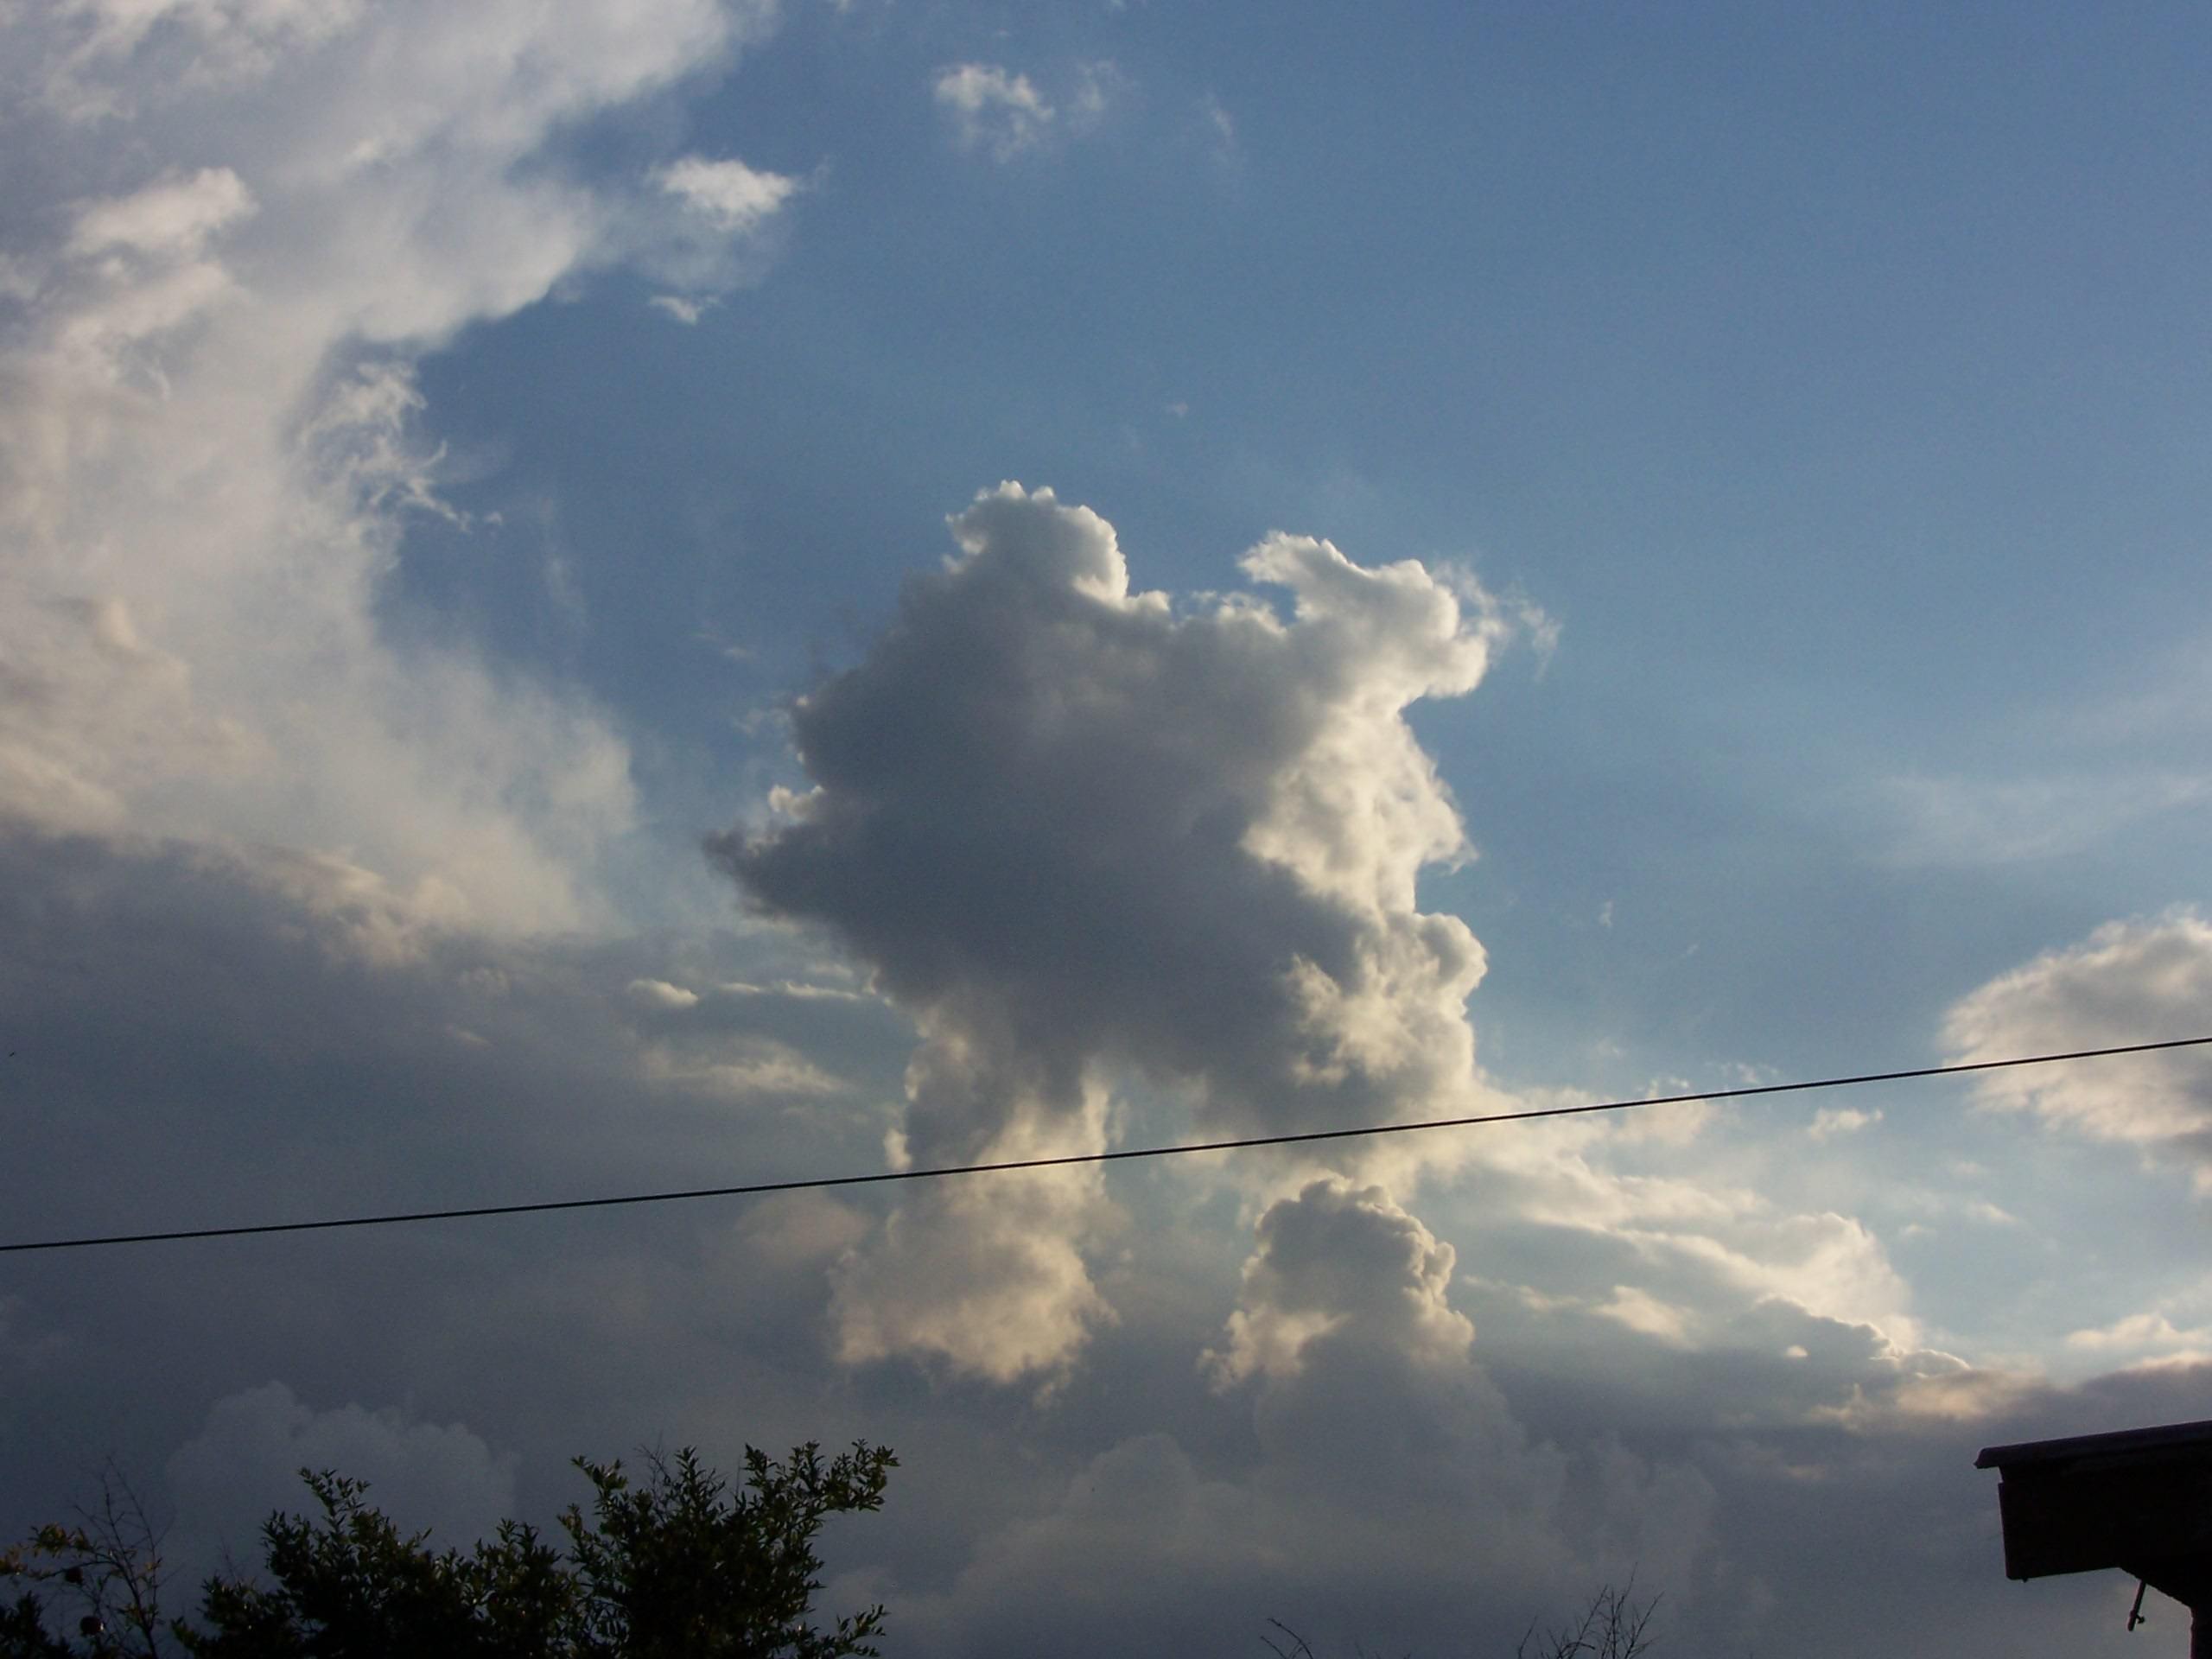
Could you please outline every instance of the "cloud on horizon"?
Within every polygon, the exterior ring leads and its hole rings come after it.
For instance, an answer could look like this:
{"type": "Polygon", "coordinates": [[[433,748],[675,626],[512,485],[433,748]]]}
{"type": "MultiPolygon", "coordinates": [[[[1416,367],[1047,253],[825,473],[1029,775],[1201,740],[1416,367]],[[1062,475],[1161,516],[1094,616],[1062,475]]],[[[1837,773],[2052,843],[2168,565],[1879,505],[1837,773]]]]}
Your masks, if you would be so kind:
{"type": "MultiPolygon", "coordinates": [[[[869,1433],[907,1459],[890,1513],[838,1545],[842,1600],[887,1597],[920,1656],[1011,1643],[1068,1615],[1052,1588],[1084,1563],[1075,1652],[1171,1640],[1239,1642],[1270,1611],[1346,1643],[1520,1629],[1637,1565],[1686,1639],[1768,1643],[1764,1607],[1809,1617],[1827,1591],[1778,1541],[1834,1529],[1966,1619],[2005,1588],[1991,1563],[1993,1505],[1967,1469],[1976,1445],[2195,1413],[2208,1373],[2184,1362],[2066,1389],[1901,1345],[1885,1327],[1818,1308],[1893,1310],[1904,1290],[1864,1224],[1631,1173],[1652,1147],[1585,1140],[1453,1172],[1452,1227],[1415,1217],[1384,1188],[1335,1176],[1227,1188],[1267,1200],[1254,1241],[1203,1171],[1121,1176],[1097,1200],[1118,1216],[1084,1267],[1094,1293],[1113,1310],[1048,1400],[918,1382],[907,1366],[836,1367],[839,1281],[891,1236],[877,1206],[802,1194],[751,1208],[620,1212],[604,1221],[338,1236],[321,1244],[86,1257],[67,1278],[20,1272],[0,1292],[1,1415],[22,1464],[31,1421],[151,1424],[135,1468],[168,1471],[168,1499],[200,1522],[211,1459],[262,1471],[215,1528],[235,1534],[248,1503],[295,1501],[282,1461],[328,1459],[378,1479],[396,1515],[447,1527],[505,1503],[541,1516],[568,1497],[563,1459],[696,1440],[727,1465],[747,1440],[869,1433]],[[130,1356],[173,1351],[159,1402],[132,1399],[130,1356]],[[454,1451],[466,1491],[416,1479],[454,1451]],[[1924,1518],[1910,1535],[1880,1521],[1904,1507],[1924,1518]]],[[[5,837],[3,998],[35,1037],[10,1065],[40,1165],[0,1198],[27,1225],[53,1230],[649,1186],[711,1165],[748,1175],[867,1167],[913,1046],[908,1022],[828,969],[799,932],[551,945],[439,931],[392,933],[368,896],[340,900],[204,849],[5,837]],[[836,1068],[841,1090],[733,1096],[701,1080],[774,1051],[836,1068]]],[[[2121,1322],[2099,1352],[2167,1351],[2164,1327],[2121,1322]]],[[[1935,1653],[1956,1630],[1901,1629],[1866,1615],[1897,1651],[1935,1653]]],[[[33,1473],[65,1479],[84,1465],[58,1445],[33,1473]]],[[[951,1236],[988,1254],[994,1233],[951,1236]]]]}

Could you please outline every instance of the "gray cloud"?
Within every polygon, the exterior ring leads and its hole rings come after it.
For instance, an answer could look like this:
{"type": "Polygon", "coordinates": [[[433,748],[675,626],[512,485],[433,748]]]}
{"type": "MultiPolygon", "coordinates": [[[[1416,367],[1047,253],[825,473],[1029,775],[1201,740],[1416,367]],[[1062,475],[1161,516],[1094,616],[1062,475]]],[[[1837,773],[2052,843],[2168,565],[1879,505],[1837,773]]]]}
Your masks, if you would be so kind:
{"type": "MultiPolygon", "coordinates": [[[[1306,1128],[1392,1118],[1480,1095],[1464,1001],[1483,972],[1483,951],[1462,922],[1415,907],[1419,869],[1467,853],[1453,802],[1402,717],[1411,702],[1471,690],[1510,626],[1486,594],[1409,563],[1365,569],[1324,543],[1276,535],[1244,556],[1246,575],[1292,594],[1288,618],[1249,594],[1177,607],[1166,595],[1133,590],[1112,527],[1090,511],[1007,484],[951,521],[963,556],[944,572],[910,583],[896,620],[861,664],[798,702],[791,728],[813,789],[779,798],[776,822],[714,838],[709,851],[762,912],[829,926],[921,1028],[899,1155],[928,1163],[1103,1147],[1109,1135],[1111,1087],[1128,1074],[1190,1096],[1208,1130],[1306,1128]]],[[[848,1275],[841,1304],[855,1357],[914,1348],[1006,1379],[1063,1359],[1101,1313],[1079,1259],[1099,1190],[1095,1176],[1066,1175],[1026,1188],[1016,1215],[1000,1192],[928,1194],[906,1207],[898,1243],[848,1275]],[[995,1259],[1020,1283],[994,1299],[976,1276],[995,1259]]]]}
{"type": "MultiPolygon", "coordinates": [[[[2073,1389],[1900,1351],[1878,1327],[1814,1314],[1767,1287],[1825,1279],[1824,1253],[1857,1262],[1867,1247],[1842,1224],[1745,1231],[1735,1255],[1653,1249],[1634,1230],[1546,1222],[1501,1203],[1442,1239],[1371,1183],[1309,1179],[1268,1206],[1241,1287],[1235,1198],[1163,1169],[1117,1183],[1091,1262],[1117,1322],[1093,1330],[1085,1363],[1042,1403],[893,1367],[834,1368],[823,1275],[881,1232],[874,1209],[820,1198],[49,1259],[10,1257],[0,1275],[0,1532],[66,1510],[86,1471],[112,1451],[183,1526],[210,1520],[207,1465],[233,1458],[257,1483],[202,1532],[237,1537],[252,1504],[296,1501],[281,1459],[336,1461],[372,1477],[403,1521],[456,1527],[505,1502],[540,1520],[578,1494],[564,1459],[696,1440],[727,1465],[745,1443],[880,1436],[905,1458],[888,1512],[833,1538],[837,1602],[888,1597],[902,1651],[936,1654],[1243,1648],[1271,1612],[1334,1649],[1482,1649],[1631,1567],[1669,1597],[1665,1629],[1686,1650],[1942,1653],[2001,1629],[2026,1652],[2101,1652],[2120,1637],[2094,1584],[2007,1586],[1995,1556],[1993,1496],[1969,1464],[1979,1444],[2203,1414],[2204,1367],[2144,1370],[2073,1389]],[[1274,1338],[1226,1389],[1198,1363],[1232,1301],[1274,1338]],[[1668,1341],[1600,1311],[1618,1284],[1694,1313],[1691,1342],[1668,1341]],[[1738,1261],[1772,1250],[1775,1278],[1746,1282],[1738,1261]],[[1525,1268],[1543,1309],[1493,1275],[1525,1268]]],[[[280,880],[200,849],[0,837],[0,1003],[10,1016],[10,1142],[35,1152],[0,1165],[0,1211],[52,1230],[544,1192],[858,1166],[878,1144],[912,1035],[893,1011],[821,976],[797,937],[557,946],[382,930],[367,897],[334,902],[289,861],[280,880]],[[656,1048],[697,1063],[767,1040],[836,1070],[849,1093],[732,1098],[647,1073],[656,1048]],[[632,993],[639,980],[691,991],[696,1002],[632,993]]],[[[1522,1177],[1484,1166],[1473,1197],[1522,1177]]]]}
{"type": "Polygon", "coordinates": [[[489,1536],[515,1507],[515,1458],[495,1453],[479,1435],[461,1424],[439,1425],[411,1421],[401,1412],[350,1404],[323,1411],[312,1410],[280,1382],[226,1396],[213,1405],[200,1432],[170,1457],[166,1468],[170,1492],[190,1530],[173,1541],[172,1564],[194,1561],[205,1572],[228,1555],[243,1563],[255,1559],[260,1524],[271,1511],[311,1512],[313,1500],[300,1481],[301,1470],[331,1470],[371,1483],[370,1499],[411,1528],[429,1527],[440,1547],[489,1536]]]}
{"type": "MultiPolygon", "coordinates": [[[[876,1154],[912,1033],[880,1000],[811,993],[810,963],[770,936],[541,942],[392,929],[340,874],[276,853],[256,861],[185,844],[0,834],[0,1005],[6,1027],[0,1207],[9,1240],[689,1185],[852,1166],[876,1154]],[[715,1071],[769,1052],[836,1056],[835,1087],[761,1075],[734,1090],[715,1071]],[[701,987],[695,1007],[640,1006],[626,988],[639,978],[701,987]]],[[[516,1500],[541,1520],[568,1497],[567,1457],[622,1454],[664,1437],[712,1442],[727,1462],[755,1440],[877,1431],[821,1395],[823,1274],[866,1223],[842,1207],[791,1202],[754,1209],[721,1203],[489,1226],[463,1224],[0,1258],[0,1537],[67,1512],[105,1456],[153,1488],[181,1445],[208,1437],[213,1405],[283,1378],[293,1403],[257,1395],[251,1438],[284,1478],[241,1486],[241,1504],[299,1501],[289,1471],[317,1460],[381,1479],[375,1435],[346,1440],[314,1408],[355,1402],[373,1420],[404,1402],[406,1427],[465,1421],[516,1467],[516,1500]]],[[[211,1450],[174,1468],[165,1509],[207,1545],[251,1541],[237,1504],[209,1504],[211,1468],[245,1431],[228,1416],[211,1450]]],[[[402,1519],[444,1523],[443,1509],[406,1516],[416,1486],[390,1488],[402,1519]]]]}
{"type": "Polygon", "coordinates": [[[1321,1179],[1268,1210],[1230,1345],[1211,1367],[1231,1406],[1250,1402],[1254,1455],[1209,1467],[1166,1433],[1136,1433],[1087,1462],[1052,1506],[981,1540],[974,1559],[948,1591],[902,1609],[932,1652],[1047,1641],[1053,1620],[1072,1618],[1102,1645],[1227,1649],[1252,1640],[1270,1614],[1337,1643],[1432,1641],[1445,1630],[1477,1651],[1510,1646],[1531,1619],[1560,1608],[1595,1583],[1641,1570],[1673,1586],[1690,1584],[1713,1544],[1713,1492],[1703,1475],[1684,1464],[1659,1468],[1612,1440],[1569,1452],[1529,1438],[1470,1353],[1472,1328],[1446,1299],[1452,1254],[1377,1189],[1321,1179]]]}

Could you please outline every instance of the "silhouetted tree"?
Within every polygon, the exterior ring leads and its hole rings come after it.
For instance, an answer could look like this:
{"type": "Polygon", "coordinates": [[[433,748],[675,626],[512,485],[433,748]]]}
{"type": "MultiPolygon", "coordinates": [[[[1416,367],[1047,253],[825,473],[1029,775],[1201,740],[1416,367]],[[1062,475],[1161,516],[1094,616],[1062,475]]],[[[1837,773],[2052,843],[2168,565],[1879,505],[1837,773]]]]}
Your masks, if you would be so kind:
{"type": "Polygon", "coordinates": [[[130,1655],[158,1659],[163,1627],[160,1608],[162,1573],[159,1539],[138,1494],[118,1468],[111,1463],[101,1473],[96,1503],[79,1510],[74,1524],[48,1524],[24,1541],[0,1552],[0,1659],[67,1659],[73,1654],[130,1655]],[[75,1649],[49,1630],[42,1591],[62,1602],[59,1620],[84,1643],[75,1649]]]}
{"type": "Polygon", "coordinates": [[[1656,1595],[1639,1605],[1633,1599],[1633,1579],[1625,1587],[1605,1586],[1596,1592],[1580,1617],[1541,1636],[1533,1623],[1516,1649],[1516,1659],[1636,1659],[1653,1647],[1656,1639],[1649,1627],[1661,1599],[1656,1595]]]}
{"type": "Polygon", "coordinates": [[[529,1659],[574,1651],[563,1640],[578,1602],[577,1586],[559,1556],[530,1527],[504,1521],[495,1538],[468,1551],[429,1549],[426,1533],[405,1534],[365,1501],[366,1484],[329,1472],[302,1472],[321,1514],[316,1519],[277,1513],[262,1529],[267,1583],[218,1575],[204,1586],[200,1629],[178,1624],[174,1633],[187,1653],[214,1659],[368,1659],[404,1654],[453,1656],[453,1659],[529,1659]]]}
{"type": "Polygon", "coordinates": [[[159,1545],[134,1494],[114,1478],[104,1484],[104,1505],[75,1528],[48,1527],[0,1557],[0,1577],[18,1586],[13,1603],[0,1610],[0,1659],[92,1659],[126,1653],[159,1659],[170,1643],[194,1659],[383,1659],[395,1654],[465,1659],[861,1659],[882,1626],[880,1605],[817,1629],[810,1621],[821,1563],[814,1548],[821,1526],[833,1514],[879,1510],[894,1456],[862,1442],[828,1460],[810,1443],[779,1462],[748,1447],[745,1482],[734,1489],[687,1449],[667,1459],[652,1457],[640,1482],[615,1465],[576,1461],[594,1489],[590,1512],[574,1505],[559,1520],[564,1548],[513,1520],[468,1550],[429,1548],[427,1532],[404,1533],[366,1500],[366,1484],[328,1471],[302,1471],[320,1514],[272,1516],[263,1529],[264,1577],[219,1574],[204,1586],[198,1624],[161,1618],[159,1545]],[[67,1607],[46,1604],[60,1590],[83,1605],[72,1636],[67,1607]]]}
{"type": "Polygon", "coordinates": [[[868,1642],[882,1627],[880,1605],[819,1631],[807,1623],[821,1566],[813,1544],[823,1522],[832,1514],[879,1509],[893,1456],[862,1443],[825,1464],[814,1443],[796,1449],[784,1464],[748,1447],[745,1486],[734,1493],[688,1449],[670,1460],[651,1459],[649,1480],[633,1488],[619,1467],[577,1461],[595,1488],[594,1515],[589,1521],[574,1506],[563,1516],[579,1591],[576,1655],[609,1659],[835,1659],[876,1653],[868,1642]]]}

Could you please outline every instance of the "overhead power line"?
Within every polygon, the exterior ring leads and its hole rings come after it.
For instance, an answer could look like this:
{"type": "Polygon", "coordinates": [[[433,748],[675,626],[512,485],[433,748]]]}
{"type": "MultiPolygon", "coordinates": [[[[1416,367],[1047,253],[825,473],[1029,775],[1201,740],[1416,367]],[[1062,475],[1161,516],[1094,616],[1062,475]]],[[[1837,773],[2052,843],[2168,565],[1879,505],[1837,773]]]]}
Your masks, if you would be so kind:
{"type": "Polygon", "coordinates": [[[2101,1048],[1539,1109],[987,1162],[596,1197],[0,1243],[0,1254],[157,1243],[607,1208],[939,1179],[1384,1136],[1637,1109],[1669,1104],[1737,1099],[2090,1060],[2212,1045],[2212,1035],[2101,1048]]]}

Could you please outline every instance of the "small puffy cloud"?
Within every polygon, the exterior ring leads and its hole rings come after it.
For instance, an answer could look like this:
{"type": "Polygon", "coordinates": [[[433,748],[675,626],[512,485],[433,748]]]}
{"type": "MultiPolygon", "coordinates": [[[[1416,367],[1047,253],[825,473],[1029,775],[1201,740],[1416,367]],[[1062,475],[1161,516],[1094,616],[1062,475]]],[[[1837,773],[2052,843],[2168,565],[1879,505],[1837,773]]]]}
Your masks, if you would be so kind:
{"type": "Polygon", "coordinates": [[[638,206],[626,232],[632,264],[677,290],[650,302],[678,321],[694,323],[721,296],[752,279],[763,263],[786,203],[805,187],[800,178],[754,168],[741,160],[689,156],[655,171],[649,179],[658,193],[658,207],[638,206]]]}
{"type": "Polygon", "coordinates": [[[1860,1132],[1882,1120],[1881,1110],[1850,1108],[1821,1108],[1804,1132],[1814,1141],[1821,1141],[1860,1132]]]}
{"type": "Polygon", "coordinates": [[[721,234],[735,234],[753,228],[783,205],[800,186],[795,178],[755,169],[736,158],[715,160],[691,155],[659,169],[652,177],[658,188],[721,234]]]}
{"type": "Polygon", "coordinates": [[[969,149],[986,149],[998,160],[1006,161],[1042,142],[1058,112],[1024,73],[1012,73],[999,65],[969,62],[944,67],[938,73],[933,89],[936,104],[950,119],[960,144],[969,149]]]}
{"type": "MultiPolygon", "coordinates": [[[[1955,1005],[1946,1016],[1945,1037],[1956,1061],[1973,1062],[2204,1035],[2212,1003],[2212,925],[2193,912],[2181,911],[2156,920],[2109,923],[2076,946],[2050,952],[1989,982],[1955,1005]]],[[[2053,1127],[2177,1155],[2194,1166],[2200,1191],[2212,1189],[2212,1050],[2185,1050],[1988,1072],[1976,1081],[1977,1092],[1989,1107],[2031,1112],[2053,1127]]]]}

